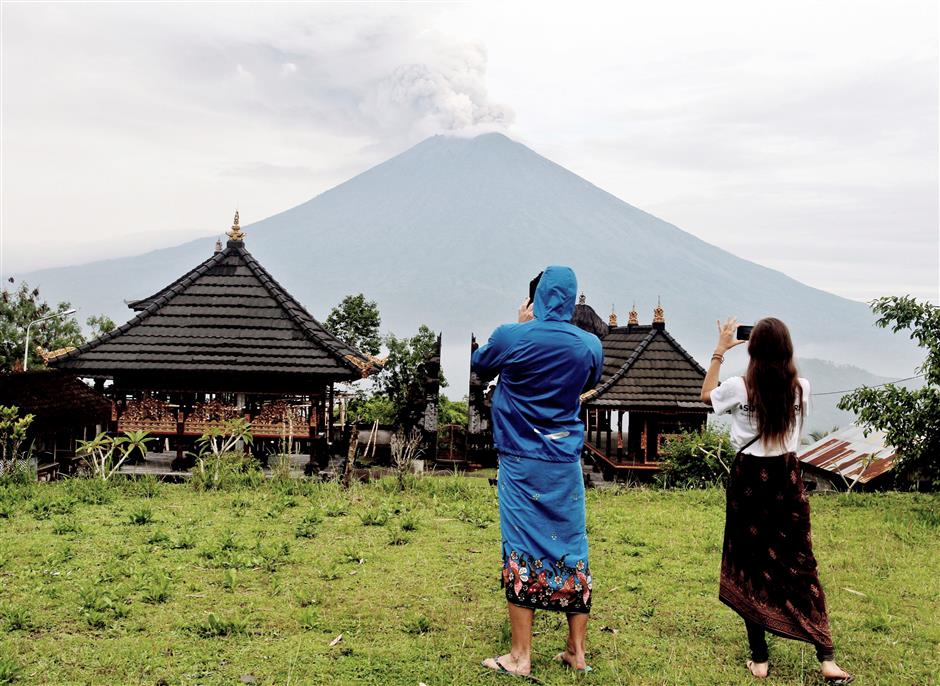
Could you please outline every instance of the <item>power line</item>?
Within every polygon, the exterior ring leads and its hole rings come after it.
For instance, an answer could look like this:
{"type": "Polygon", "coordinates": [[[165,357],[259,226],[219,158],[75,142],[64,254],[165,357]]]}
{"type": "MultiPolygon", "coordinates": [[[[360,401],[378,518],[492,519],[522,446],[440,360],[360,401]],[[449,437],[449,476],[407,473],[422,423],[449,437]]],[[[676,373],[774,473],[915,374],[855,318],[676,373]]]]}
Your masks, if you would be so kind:
{"type": "Polygon", "coordinates": [[[862,386],[852,389],[837,391],[818,393],[811,393],[811,396],[842,395],[853,392],[862,388],[877,388],[902,382],[913,380],[918,378],[922,378],[925,374],[919,374],[914,376],[871,386],[862,386]]]}

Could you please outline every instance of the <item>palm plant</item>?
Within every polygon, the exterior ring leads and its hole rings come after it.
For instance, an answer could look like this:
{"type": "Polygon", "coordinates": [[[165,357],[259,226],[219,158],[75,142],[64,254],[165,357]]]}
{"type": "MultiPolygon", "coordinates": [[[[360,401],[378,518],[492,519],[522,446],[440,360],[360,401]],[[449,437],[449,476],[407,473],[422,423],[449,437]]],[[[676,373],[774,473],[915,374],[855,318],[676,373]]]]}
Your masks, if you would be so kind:
{"type": "Polygon", "coordinates": [[[91,469],[94,477],[106,481],[117,472],[127,459],[136,451],[146,452],[147,444],[155,440],[147,431],[125,431],[123,436],[111,436],[106,432],[101,432],[89,441],[79,441],[76,455],[84,457],[91,469]]]}

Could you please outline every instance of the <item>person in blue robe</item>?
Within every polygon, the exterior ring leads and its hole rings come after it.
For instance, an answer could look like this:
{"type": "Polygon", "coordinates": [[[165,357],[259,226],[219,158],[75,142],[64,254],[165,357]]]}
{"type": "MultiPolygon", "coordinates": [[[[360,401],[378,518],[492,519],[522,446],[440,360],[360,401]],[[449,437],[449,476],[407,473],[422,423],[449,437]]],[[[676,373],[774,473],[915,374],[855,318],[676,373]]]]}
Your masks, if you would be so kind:
{"type": "Polygon", "coordinates": [[[512,644],[510,653],[483,661],[489,669],[527,676],[531,669],[531,639],[534,610],[540,609],[566,612],[569,629],[566,649],[555,658],[569,668],[585,671],[585,637],[591,602],[592,579],[589,565],[583,473],[580,462],[585,432],[580,415],[580,394],[598,384],[603,368],[603,351],[599,338],[571,324],[578,287],[573,269],[563,266],[549,266],[544,270],[531,303],[525,302],[519,312],[519,322],[498,327],[485,345],[474,352],[470,367],[484,378],[499,377],[492,401],[492,427],[499,459],[498,492],[502,546],[502,579],[508,603],[512,644]]]}

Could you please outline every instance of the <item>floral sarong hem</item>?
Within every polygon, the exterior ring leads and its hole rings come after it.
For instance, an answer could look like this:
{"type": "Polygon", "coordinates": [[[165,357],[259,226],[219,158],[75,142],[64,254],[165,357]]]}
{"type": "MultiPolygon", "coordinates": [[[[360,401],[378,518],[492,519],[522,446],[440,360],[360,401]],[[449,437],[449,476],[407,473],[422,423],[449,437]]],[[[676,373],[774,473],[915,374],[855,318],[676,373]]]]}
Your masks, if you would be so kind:
{"type": "Polygon", "coordinates": [[[504,564],[502,572],[502,581],[505,588],[507,601],[515,605],[535,609],[541,609],[581,614],[589,614],[591,605],[592,578],[586,561],[580,559],[572,566],[560,559],[551,563],[514,550],[504,555],[504,564]]]}

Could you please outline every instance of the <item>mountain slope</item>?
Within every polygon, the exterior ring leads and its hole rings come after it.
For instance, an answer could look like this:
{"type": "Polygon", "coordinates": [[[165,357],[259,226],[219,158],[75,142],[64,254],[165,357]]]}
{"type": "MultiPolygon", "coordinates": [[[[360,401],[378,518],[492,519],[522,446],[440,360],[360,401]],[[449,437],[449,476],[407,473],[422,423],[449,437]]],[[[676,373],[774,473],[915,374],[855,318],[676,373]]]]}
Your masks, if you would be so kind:
{"type": "MultiPolygon", "coordinates": [[[[886,375],[907,376],[920,359],[910,342],[875,328],[867,306],[804,285],[783,274],[732,255],[622,201],[500,133],[470,139],[435,136],[303,204],[246,227],[248,249],[296,297],[321,320],[343,295],[360,291],[379,302],[385,329],[406,335],[423,323],[445,331],[445,367],[457,386],[465,377],[466,351],[470,329],[485,337],[495,325],[512,318],[532,276],[549,263],[566,263],[574,267],[590,304],[605,318],[613,301],[623,317],[635,299],[642,323],[650,321],[657,296],[661,296],[669,329],[698,359],[706,359],[715,335],[715,319],[732,313],[745,323],[771,313],[790,324],[800,355],[849,363],[886,375]]],[[[130,316],[121,300],[147,296],[211,254],[214,237],[138,256],[21,275],[50,299],[67,299],[87,313],[105,312],[119,322],[130,316]]]]}

